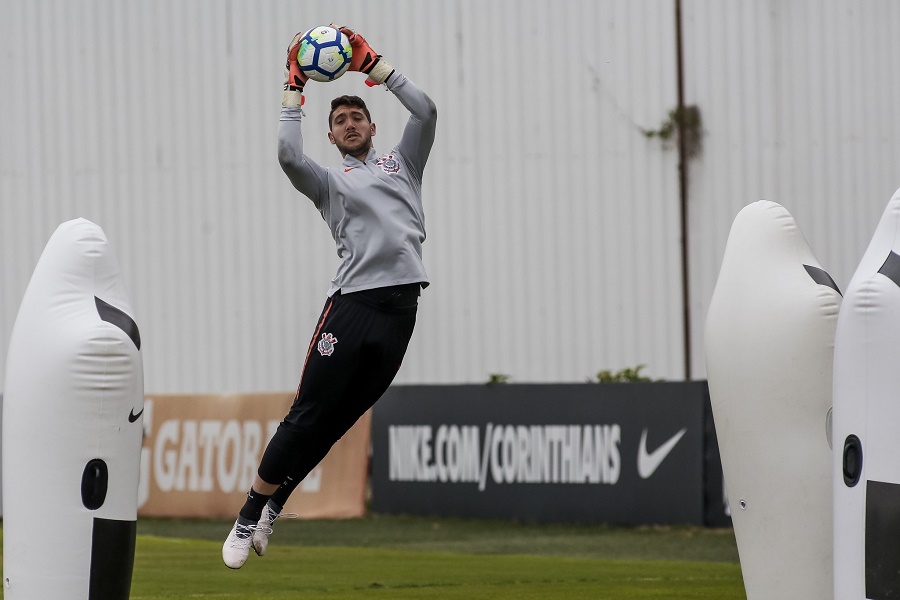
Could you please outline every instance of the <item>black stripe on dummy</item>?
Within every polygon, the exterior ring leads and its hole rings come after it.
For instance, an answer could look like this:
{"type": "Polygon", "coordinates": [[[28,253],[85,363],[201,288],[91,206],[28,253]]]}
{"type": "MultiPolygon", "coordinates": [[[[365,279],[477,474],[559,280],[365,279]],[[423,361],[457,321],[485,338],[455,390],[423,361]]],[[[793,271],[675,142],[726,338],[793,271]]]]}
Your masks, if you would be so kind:
{"type": "Polygon", "coordinates": [[[130,590],[134,561],[137,522],[94,518],[91,550],[90,583],[88,600],[129,600],[130,590]]]}
{"type": "Polygon", "coordinates": [[[866,598],[872,600],[884,600],[900,598],[900,546],[897,542],[900,537],[900,485],[875,481],[867,481],[866,494],[865,545],[865,578],[866,598]]]}
{"type": "Polygon", "coordinates": [[[817,284],[824,285],[833,289],[840,294],[841,293],[837,285],[828,273],[822,269],[814,266],[803,264],[804,267],[810,276],[817,284]]]}
{"type": "Polygon", "coordinates": [[[900,257],[895,252],[891,251],[884,263],[878,272],[884,275],[893,281],[896,285],[900,286],[900,257]]]}
{"type": "Polygon", "coordinates": [[[101,320],[111,323],[126,333],[132,340],[139,351],[141,344],[140,334],[136,323],[131,317],[121,310],[107,303],[95,296],[95,303],[101,320]]]}

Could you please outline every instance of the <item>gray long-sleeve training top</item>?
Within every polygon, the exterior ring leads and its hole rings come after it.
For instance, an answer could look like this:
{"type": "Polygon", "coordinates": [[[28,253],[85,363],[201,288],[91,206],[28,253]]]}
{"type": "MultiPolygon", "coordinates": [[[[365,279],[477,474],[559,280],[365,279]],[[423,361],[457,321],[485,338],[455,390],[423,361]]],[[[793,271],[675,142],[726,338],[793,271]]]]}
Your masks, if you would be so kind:
{"type": "Polygon", "coordinates": [[[421,283],[424,288],[429,283],[422,259],[422,244],[425,239],[424,214],[421,193],[423,171],[434,140],[437,114],[435,105],[429,97],[404,75],[396,71],[384,83],[411,114],[400,141],[389,153],[381,155],[371,148],[364,163],[349,155],[344,157],[341,168],[322,167],[303,153],[301,125],[302,111],[298,108],[282,108],[278,135],[280,164],[295,188],[311,199],[330,228],[341,262],[328,293],[329,297],[339,290],[345,293],[401,284],[421,283]]]}

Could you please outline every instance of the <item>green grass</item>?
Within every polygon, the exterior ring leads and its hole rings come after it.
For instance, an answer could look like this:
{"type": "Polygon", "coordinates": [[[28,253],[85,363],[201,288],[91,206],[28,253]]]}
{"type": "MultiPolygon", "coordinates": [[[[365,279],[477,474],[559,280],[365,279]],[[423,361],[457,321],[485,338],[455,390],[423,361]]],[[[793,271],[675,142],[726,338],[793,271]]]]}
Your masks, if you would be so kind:
{"type": "Polygon", "coordinates": [[[153,600],[165,598],[232,598],[277,600],[298,598],[347,599],[365,598],[478,599],[657,599],[684,600],[690,598],[724,600],[744,598],[738,565],[730,563],[635,561],[517,555],[479,555],[369,548],[281,546],[271,548],[264,558],[252,557],[240,571],[230,571],[220,563],[220,542],[188,541],[141,536],[138,543],[131,600],[153,600]]]}
{"type": "Polygon", "coordinates": [[[746,600],[732,531],[691,528],[612,528],[599,526],[529,525],[505,522],[379,516],[353,520],[279,522],[265,558],[252,556],[240,571],[231,571],[221,564],[221,543],[231,527],[228,521],[139,520],[131,600],[206,599],[282,600],[293,599],[497,599],[688,600],[693,599],[746,600]]]}
{"type": "MultiPolygon", "coordinates": [[[[338,546],[460,553],[489,554],[521,554],[620,559],[709,561],[738,563],[738,557],[733,531],[729,529],[712,529],[692,527],[657,527],[617,528],[601,525],[526,524],[509,521],[411,517],[375,515],[360,519],[336,520],[279,520],[271,543],[275,545],[338,546]]],[[[231,527],[232,521],[141,519],[138,524],[138,534],[222,541],[231,527]]]]}

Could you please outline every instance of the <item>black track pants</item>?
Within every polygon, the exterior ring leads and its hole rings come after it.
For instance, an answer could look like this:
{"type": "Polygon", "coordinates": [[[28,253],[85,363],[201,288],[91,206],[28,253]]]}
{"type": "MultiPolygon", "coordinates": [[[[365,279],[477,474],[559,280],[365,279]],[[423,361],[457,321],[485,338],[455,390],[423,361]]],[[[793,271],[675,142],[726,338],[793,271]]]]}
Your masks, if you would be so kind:
{"type": "Polygon", "coordinates": [[[260,477],[268,483],[281,484],[288,476],[296,485],[322,460],[332,446],[386,391],[400,367],[414,328],[419,288],[418,283],[370,290],[343,295],[338,292],[326,302],[308,351],[298,390],[290,410],[266,448],[258,470],[260,477]]]}

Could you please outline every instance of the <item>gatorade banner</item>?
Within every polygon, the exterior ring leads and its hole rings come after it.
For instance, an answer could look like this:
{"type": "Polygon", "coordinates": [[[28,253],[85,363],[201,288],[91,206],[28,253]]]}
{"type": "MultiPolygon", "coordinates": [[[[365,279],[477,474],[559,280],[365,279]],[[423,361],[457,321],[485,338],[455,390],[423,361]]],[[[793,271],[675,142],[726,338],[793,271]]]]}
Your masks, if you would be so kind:
{"type": "MultiPolygon", "coordinates": [[[[139,516],[178,517],[233,518],[243,504],[266,445],[290,407],[294,393],[231,395],[148,395],[145,401],[143,418],[144,428],[138,507],[139,516]]],[[[364,514],[370,434],[370,413],[366,413],[298,487],[285,507],[285,511],[296,513],[302,518],[358,518],[364,514]]]]}

